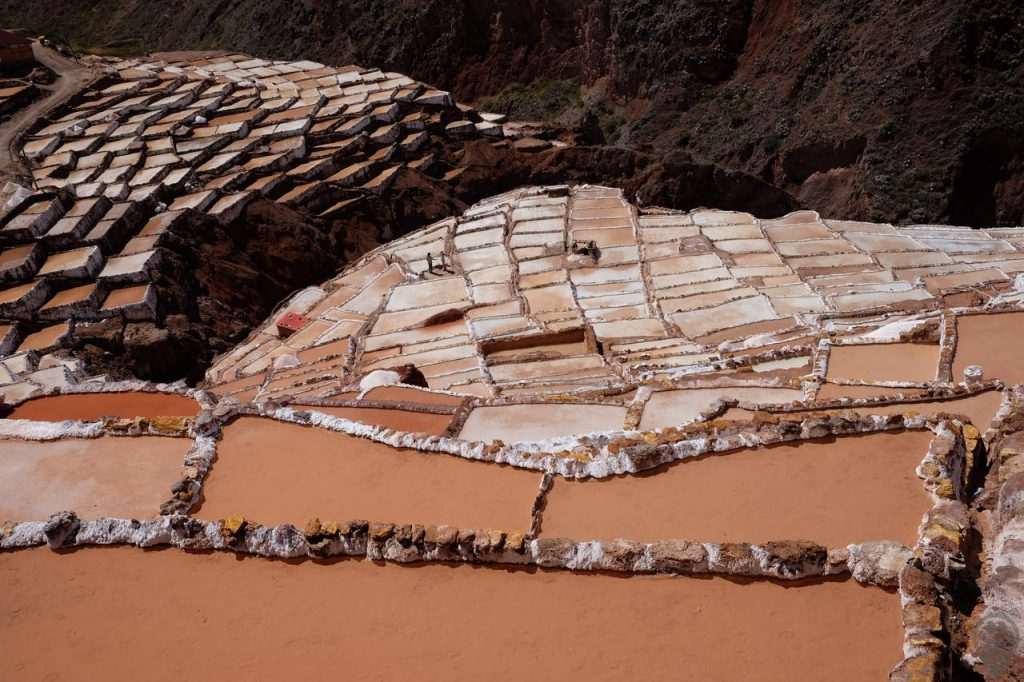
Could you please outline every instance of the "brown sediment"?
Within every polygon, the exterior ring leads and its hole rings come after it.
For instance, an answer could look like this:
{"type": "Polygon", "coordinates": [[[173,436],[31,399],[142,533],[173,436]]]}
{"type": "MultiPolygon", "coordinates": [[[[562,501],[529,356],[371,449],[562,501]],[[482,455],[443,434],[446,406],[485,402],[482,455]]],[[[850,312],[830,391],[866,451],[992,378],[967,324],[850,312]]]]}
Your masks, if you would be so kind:
{"type": "Polygon", "coordinates": [[[56,421],[71,420],[92,421],[108,416],[124,417],[195,416],[199,411],[199,404],[193,399],[177,394],[149,392],[121,392],[117,393],[100,393],[57,395],[29,400],[15,408],[9,418],[42,421],[56,421]]]}
{"type": "Polygon", "coordinates": [[[66,289],[57,293],[51,298],[47,302],[43,309],[62,306],[67,304],[86,300],[96,288],[96,285],[90,284],[82,286],[66,289]]]}
{"type": "Polygon", "coordinates": [[[900,394],[908,397],[922,393],[920,389],[861,385],[846,385],[825,383],[820,386],[816,396],[816,401],[821,402],[843,398],[850,398],[854,399],[893,396],[900,394]]]}
{"type": "Polygon", "coordinates": [[[988,429],[1000,406],[1003,398],[1002,391],[993,390],[962,398],[943,401],[931,401],[918,403],[910,402],[869,408],[857,408],[861,411],[869,411],[873,413],[889,415],[913,412],[930,415],[940,413],[961,414],[967,416],[974,425],[982,430],[988,429]]]}
{"type": "Polygon", "coordinates": [[[832,346],[829,353],[827,377],[831,379],[858,379],[866,381],[891,381],[922,382],[935,381],[938,363],[939,347],[934,345],[897,343],[893,344],[841,345],[832,346]]]}
{"type": "Polygon", "coordinates": [[[438,414],[386,408],[352,407],[319,406],[310,408],[319,412],[366,424],[380,426],[399,431],[422,433],[439,436],[443,434],[453,418],[451,414],[438,414]]]}
{"type": "MultiPolygon", "coordinates": [[[[979,429],[984,430],[990,426],[1002,402],[1002,391],[992,390],[961,398],[916,402],[903,401],[898,403],[882,405],[856,405],[839,408],[819,408],[807,410],[796,410],[785,414],[799,414],[832,409],[849,409],[864,414],[872,414],[889,415],[915,413],[927,415],[935,415],[941,413],[964,415],[979,429]]],[[[731,408],[719,418],[725,420],[750,420],[754,412],[740,408],[731,408]]]]}
{"type": "Polygon", "coordinates": [[[182,460],[191,443],[189,439],[149,437],[104,437],[97,439],[69,439],[47,442],[32,442],[13,440],[0,440],[0,519],[13,521],[44,520],[58,511],[73,510],[82,518],[151,518],[159,515],[160,504],[168,497],[171,485],[178,479],[182,460]]]}
{"type": "Polygon", "coordinates": [[[543,536],[604,539],[623,538],[648,541],[670,538],[758,543],[775,540],[807,539],[830,547],[883,539],[897,540],[913,547],[917,538],[917,525],[932,504],[915,470],[929,447],[931,431],[884,433],[734,451],[671,464],[644,474],[580,482],[557,479],[548,495],[542,528],[543,536]]]}
{"type": "Polygon", "coordinates": [[[140,286],[118,289],[111,291],[104,303],[103,309],[107,310],[131,304],[137,303],[143,299],[149,285],[140,285],[140,286]]]}
{"type": "Polygon", "coordinates": [[[508,442],[529,441],[594,432],[622,429],[626,414],[625,407],[608,405],[570,404],[511,404],[475,408],[469,415],[460,433],[460,437],[467,440],[490,441],[496,439],[508,442]]]}
{"type": "Polygon", "coordinates": [[[36,244],[31,244],[23,246],[8,249],[0,252],[0,269],[9,267],[13,265],[22,263],[28,258],[37,247],[36,244]]]}
{"type": "Polygon", "coordinates": [[[195,515],[209,520],[243,515],[268,525],[291,523],[301,526],[311,518],[341,521],[358,518],[399,523],[430,523],[472,528],[528,529],[540,475],[510,467],[400,449],[335,432],[245,416],[226,426],[204,492],[204,500],[195,515]]]}
{"type": "Polygon", "coordinates": [[[26,337],[22,342],[18,349],[19,352],[31,350],[41,351],[46,350],[54,346],[67,332],[67,323],[58,323],[44,328],[26,337]]]}
{"type": "Polygon", "coordinates": [[[984,378],[1001,380],[1008,384],[1024,383],[1024,367],[1016,341],[1024,335],[1024,313],[1005,313],[962,316],[957,318],[957,340],[952,372],[952,381],[963,381],[963,371],[968,365],[982,366],[984,378]]]}
{"type": "Polygon", "coordinates": [[[341,671],[351,679],[446,679],[479,677],[481,661],[488,661],[487,679],[523,679],[522,654],[535,661],[534,679],[622,680],[634,678],[640,670],[650,679],[699,680],[883,679],[901,657],[902,630],[898,595],[846,579],[794,584],[662,576],[612,577],[608,575],[429,565],[415,567],[347,560],[324,563],[240,559],[224,553],[190,554],[176,550],[150,551],[119,547],[86,549],[60,555],[43,548],[0,554],[0,574],[5,595],[0,611],[0,638],[19,644],[0,655],[0,677],[7,679],[80,678],[180,680],[182,662],[167,651],[188,651],[188,664],[207,678],[270,680],[297,677],[316,679],[341,671]],[[600,625],[600,637],[576,636],[582,624],[600,625]],[[61,646],[53,647],[54,632],[61,632],[61,646]]]}

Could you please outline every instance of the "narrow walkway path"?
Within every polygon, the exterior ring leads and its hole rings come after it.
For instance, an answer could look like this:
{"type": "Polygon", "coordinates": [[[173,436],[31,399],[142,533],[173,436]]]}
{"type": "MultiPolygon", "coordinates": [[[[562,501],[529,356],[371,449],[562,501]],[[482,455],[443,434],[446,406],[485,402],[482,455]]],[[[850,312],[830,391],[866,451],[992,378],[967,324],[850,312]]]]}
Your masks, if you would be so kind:
{"type": "Polygon", "coordinates": [[[36,60],[54,71],[59,78],[50,86],[39,86],[44,95],[0,125],[0,185],[11,180],[20,181],[23,185],[31,181],[30,171],[19,152],[22,135],[34,122],[68,101],[72,96],[99,78],[101,74],[98,70],[64,57],[55,51],[42,46],[37,42],[33,44],[36,60]]]}

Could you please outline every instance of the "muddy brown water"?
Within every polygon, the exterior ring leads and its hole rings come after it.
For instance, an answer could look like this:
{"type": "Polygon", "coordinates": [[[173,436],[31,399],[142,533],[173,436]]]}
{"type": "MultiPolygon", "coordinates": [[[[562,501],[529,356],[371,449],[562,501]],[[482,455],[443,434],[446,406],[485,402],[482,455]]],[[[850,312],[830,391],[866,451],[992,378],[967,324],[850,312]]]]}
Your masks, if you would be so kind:
{"type": "Polygon", "coordinates": [[[310,409],[330,415],[370,425],[376,425],[400,431],[429,434],[440,436],[452,421],[452,414],[437,414],[394,409],[361,407],[318,406],[306,408],[299,406],[292,406],[298,409],[310,409]]]}
{"type": "Polygon", "coordinates": [[[453,456],[398,449],[361,438],[324,430],[244,416],[226,427],[204,489],[204,501],[194,515],[211,520],[242,515],[268,525],[292,523],[301,527],[313,517],[329,522],[362,519],[399,523],[444,524],[467,528],[495,528],[526,531],[530,528],[532,506],[537,494],[541,474],[490,463],[464,460],[453,456]]]}
{"type": "Polygon", "coordinates": [[[82,518],[150,518],[158,516],[160,504],[170,498],[172,485],[178,480],[183,458],[192,443],[191,439],[158,437],[108,437],[94,439],[70,439],[47,442],[0,440],[0,521],[44,520],[58,511],[73,510],[82,518]]]}
{"type": "Polygon", "coordinates": [[[892,344],[840,345],[833,346],[829,353],[827,377],[851,380],[922,382],[934,381],[936,377],[939,353],[939,347],[935,345],[898,343],[892,344]]]}
{"type": "MultiPolygon", "coordinates": [[[[864,405],[835,408],[819,408],[778,414],[796,415],[818,411],[837,411],[852,410],[862,414],[874,414],[889,415],[915,413],[933,416],[942,413],[967,416],[971,423],[983,431],[989,427],[1002,403],[1003,396],[1000,390],[991,390],[969,396],[944,400],[913,402],[902,402],[884,405],[864,405]]],[[[723,420],[751,420],[755,412],[740,408],[730,408],[719,418],[723,420]]],[[[873,397],[858,395],[854,397],[873,397]]],[[[868,387],[850,387],[854,388],[870,388],[868,387]]]]}
{"type": "Polygon", "coordinates": [[[804,539],[835,547],[872,540],[889,539],[915,545],[918,523],[932,504],[914,470],[926,453],[932,435],[930,431],[875,434],[735,451],[674,463],[645,474],[586,481],[554,480],[543,516],[541,536],[570,537],[579,540],[625,538],[644,542],[670,538],[758,543],[775,540],[804,539]]]}
{"type": "Polygon", "coordinates": [[[403,566],[355,560],[295,563],[212,553],[91,547],[60,555],[44,548],[0,553],[0,641],[19,643],[0,652],[0,678],[14,680],[57,679],[119,679],[180,680],[188,668],[204,679],[278,680],[327,678],[448,680],[453,679],[534,680],[792,680],[797,679],[882,680],[901,657],[901,625],[898,595],[847,580],[792,584],[660,576],[629,577],[442,565],[403,566]]]}
{"type": "Polygon", "coordinates": [[[125,417],[194,416],[199,412],[200,406],[195,400],[178,394],[139,392],[123,392],[119,393],[99,393],[50,396],[29,400],[15,408],[9,418],[42,421],[53,421],[74,420],[91,421],[107,416],[125,417]]]}
{"type": "Polygon", "coordinates": [[[820,386],[816,398],[816,402],[823,402],[843,398],[850,398],[854,399],[901,395],[908,397],[922,393],[921,389],[907,388],[897,388],[867,385],[848,385],[825,383],[820,386]]]}
{"type": "Polygon", "coordinates": [[[969,365],[981,365],[985,379],[1002,379],[1006,384],[1024,383],[1024,364],[1021,360],[1018,341],[1024,334],[1024,313],[993,314],[961,316],[957,318],[957,342],[952,371],[952,379],[957,382],[964,381],[963,371],[969,365]]]}

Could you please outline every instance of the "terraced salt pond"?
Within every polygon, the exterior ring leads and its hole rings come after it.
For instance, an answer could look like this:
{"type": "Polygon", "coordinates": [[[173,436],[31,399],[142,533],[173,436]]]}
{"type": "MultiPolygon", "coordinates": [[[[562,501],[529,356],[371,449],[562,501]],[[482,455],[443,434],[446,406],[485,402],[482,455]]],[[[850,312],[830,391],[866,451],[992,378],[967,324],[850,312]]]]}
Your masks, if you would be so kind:
{"type": "Polygon", "coordinates": [[[851,385],[824,383],[819,387],[816,398],[817,403],[837,399],[846,398],[857,399],[901,395],[908,397],[921,393],[920,389],[908,388],[896,388],[885,386],[861,385],[851,385]]]}
{"type": "Polygon", "coordinates": [[[74,420],[91,421],[108,416],[124,417],[195,416],[199,410],[199,405],[195,400],[179,394],[150,392],[121,392],[57,395],[29,400],[16,407],[8,418],[42,421],[53,421],[74,420]]]}
{"type": "Polygon", "coordinates": [[[0,574],[5,596],[0,606],[0,641],[19,643],[0,654],[0,679],[125,679],[180,680],[184,664],[207,678],[258,680],[319,679],[342,671],[348,679],[476,679],[485,665],[487,680],[522,680],[526,674],[534,680],[619,680],[636,678],[685,680],[754,679],[766,681],[799,679],[882,680],[901,657],[902,634],[898,594],[843,579],[800,584],[658,576],[629,577],[436,565],[410,567],[353,560],[292,562],[242,558],[226,553],[207,554],[118,548],[93,548],[60,554],[44,549],[0,553],[0,574]],[[599,637],[585,634],[598,627],[599,637]]]}
{"type": "Polygon", "coordinates": [[[645,405],[640,424],[640,429],[647,430],[683,424],[697,419],[701,412],[717,400],[727,398],[761,404],[774,403],[787,403],[801,400],[804,392],[796,389],[774,388],[751,386],[738,386],[737,387],[705,388],[665,391],[653,393],[645,405]]]}
{"type": "MultiPolygon", "coordinates": [[[[308,408],[325,414],[371,425],[375,425],[399,431],[437,435],[442,435],[452,420],[452,414],[442,414],[385,408],[326,406],[308,408]]],[[[299,405],[294,407],[302,409],[299,405]]]]}
{"type": "Polygon", "coordinates": [[[243,417],[226,426],[204,489],[204,500],[194,516],[212,520],[242,515],[268,525],[291,523],[301,527],[313,517],[329,522],[361,519],[399,523],[444,524],[466,528],[494,528],[525,531],[530,527],[532,507],[541,478],[540,474],[499,465],[398,449],[353,436],[253,417],[243,417]]]}
{"type": "Polygon", "coordinates": [[[170,486],[178,479],[183,458],[191,444],[189,439],[158,437],[106,437],[95,439],[69,439],[47,442],[31,442],[16,440],[0,440],[0,521],[44,520],[56,512],[73,509],[81,518],[150,518],[158,516],[160,504],[171,496],[170,486]]]}
{"type": "Polygon", "coordinates": [[[914,546],[918,523],[932,504],[915,470],[929,447],[931,431],[907,432],[847,437],[734,451],[681,461],[638,475],[583,481],[556,479],[547,497],[541,533],[545,537],[570,537],[578,540],[623,538],[645,541],[673,538],[760,543],[773,540],[804,539],[835,547],[872,540],[890,539],[914,546]]]}
{"type": "MultiPolygon", "coordinates": [[[[937,400],[914,402],[902,402],[885,405],[861,405],[848,408],[863,414],[873,414],[890,415],[915,413],[932,416],[942,413],[967,416],[971,423],[983,431],[989,427],[1000,407],[1003,399],[1003,393],[998,390],[990,390],[970,396],[945,400],[937,400]]],[[[719,418],[725,420],[750,420],[754,412],[740,408],[730,408],[719,418]]],[[[887,389],[886,395],[891,395],[901,389],[887,389]]],[[[797,411],[789,414],[799,414],[805,411],[797,411]]]]}
{"type": "Polygon", "coordinates": [[[952,371],[954,381],[962,381],[964,368],[971,365],[981,365],[985,378],[1000,379],[1009,384],[1024,382],[1024,365],[1021,361],[1018,345],[1006,341],[1020,339],[1024,333],[1024,313],[1004,313],[961,316],[957,318],[957,342],[952,371]]]}
{"type": "Polygon", "coordinates": [[[627,410],[623,407],[614,405],[560,404],[509,404],[474,408],[458,435],[463,439],[484,441],[501,440],[506,442],[535,441],[563,436],[622,429],[627,410]]]}
{"type": "Polygon", "coordinates": [[[834,379],[877,381],[927,382],[936,380],[939,351],[938,345],[900,343],[892,344],[839,345],[831,347],[829,354],[827,378],[834,379]]]}

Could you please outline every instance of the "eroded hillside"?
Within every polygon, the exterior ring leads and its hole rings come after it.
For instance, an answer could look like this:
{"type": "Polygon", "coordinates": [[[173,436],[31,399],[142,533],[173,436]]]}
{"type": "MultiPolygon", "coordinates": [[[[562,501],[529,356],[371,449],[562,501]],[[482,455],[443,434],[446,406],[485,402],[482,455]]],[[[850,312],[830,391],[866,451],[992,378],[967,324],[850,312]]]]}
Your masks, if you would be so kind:
{"type": "Polygon", "coordinates": [[[3,1],[0,10],[9,23],[57,33],[82,46],[135,50],[208,47],[236,49],[264,56],[319,59],[328,63],[359,63],[394,69],[452,91],[462,101],[497,100],[514,111],[545,114],[579,130],[586,141],[611,143],[745,171],[798,196],[809,207],[837,217],[905,222],[950,222],[975,226],[1020,224],[1024,208],[1024,106],[1020,35],[1024,9],[1016,2],[812,2],[808,0],[740,0],[696,3],[606,0],[415,2],[201,2],[190,0],[175,6],[135,1],[76,4],[3,1]]]}

